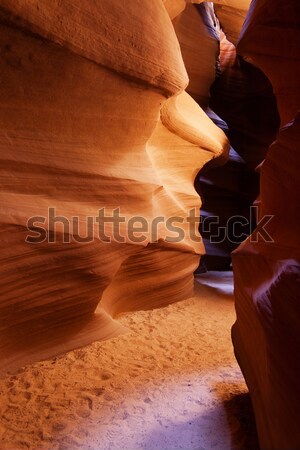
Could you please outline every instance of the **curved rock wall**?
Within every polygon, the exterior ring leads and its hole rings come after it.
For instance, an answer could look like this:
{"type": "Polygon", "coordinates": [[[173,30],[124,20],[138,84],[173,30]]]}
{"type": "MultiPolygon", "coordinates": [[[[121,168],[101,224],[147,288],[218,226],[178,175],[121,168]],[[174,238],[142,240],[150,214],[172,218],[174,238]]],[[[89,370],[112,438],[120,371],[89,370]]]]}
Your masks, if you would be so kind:
{"type": "Polygon", "coordinates": [[[190,236],[187,221],[190,209],[199,208],[201,203],[193,185],[197,171],[209,160],[228,150],[227,138],[205,115],[198,105],[183,91],[188,80],[173,26],[161,0],[144,0],[138,9],[136,1],[122,2],[106,0],[97,3],[79,0],[71,2],[57,0],[48,4],[33,0],[0,0],[1,86],[0,106],[1,184],[0,321],[1,339],[0,352],[2,369],[10,368],[99,339],[111,337],[123,330],[111,316],[130,309],[155,307],[187,297],[193,292],[193,273],[204,250],[196,229],[196,240],[190,236]],[[175,216],[172,232],[166,226],[167,219],[175,216]],[[108,224],[99,215],[103,208],[108,224]],[[119,210],[120,218],[110,219],[119,210]]]}
{"type": "Polygon", "coordinates": [[[258,195],[259,189],[259,175],[255,169],[264,159],[268,147],[275,137],[279,124],[276,102],[270,82],[260,69],[246,62],[236,55],[236,47],[227,38],[221,27],[223,25],[230,35],[233,27],[237,36],[242,26],[242,22],[235,23],[234,17],[239,17],[244,21],[249,3],[229,1],[221,5],[217,2],[205,2],[198,5],[189,5],[174,21],[175,29],[182,51],[183,58],[190,80],[187,90],[190,94],[204,109],[208,116],[228,135],[231,145],[228,162],[224,166],[218,167],[214,164],[208,164],[201,173],[196,182],[197,191],[201,193],[203,201],[201,211],[202,221],[200,227],[206,251],[200,270],[204,270],[204,266],[210,270],[230,270],[231,259],[230,254],[251,232],[255,225],[254,214],[250,215],[250,207],[258,195]],[[242,217],[243,223],[247,221],[248,225],[241,227],[233,222],[232,217],[242,217]],[[231,14],[224,18],[220,12],[222,8],[230,8],[231,14]]]}
{"type": "Polygon", "coordinates": [[[288,2],[280,1],[259,0],[253,1],[238,45],[238,51],[262,69],[271,81],[276,95],[282,125],[274,142],[270,147],[261,168],[261,186],[259,224],[253,234],[233,254],[237,319],[232,331],[235,351],[250,390],[254,407],[261,448],[287,450],[300,448],[299,422],[300,414],[299,399],[300,395],[299,380],[300,367],[299,352],[300,345],[299,332],[300,298],[300,253],[299,226],[300,216],[298,206],[300,201],[298,168],[300,163],[299,151],[300,133],[299,100],[299,82],[300,56],[299,48],[300,6],[297,0],[288,2]]]}
{"type": "Polygon", "coordinates": [[[188,5],[183,12],[174,21],[174,28],[179,41],[183,59],[189,78],[189,83],[187,87],[187,91],[202,108],[207,108],[210,96],[210,88],[215,79],[216,73],[216,66],[219,55],[219,37],[218,24],[214,12],[212,3],[203,3],[199,5],[188,5]]]}

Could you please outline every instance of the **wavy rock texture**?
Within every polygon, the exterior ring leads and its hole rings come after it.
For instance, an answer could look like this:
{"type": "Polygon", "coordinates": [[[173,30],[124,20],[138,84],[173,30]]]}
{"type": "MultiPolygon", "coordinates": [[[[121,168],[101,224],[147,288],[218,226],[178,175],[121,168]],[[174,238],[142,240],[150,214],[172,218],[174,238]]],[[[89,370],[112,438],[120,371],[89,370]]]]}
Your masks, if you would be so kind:
{"type": "Polygon", "coordinates": [[[299,399],[300,395],[299,382],[300,363],[299,358],[300,268],[299,211],[298,207],[300,199],[298,170],[300,162],[298,145],[300,137],[299,99],[299,70],[300,66],[299,39],[299,2],[267,1],[253,1],[238,47],[238,50],[264,70],[271,81],[277,97],[279,111],[283,125],[279,131],[276,140],[270,147],[261,168],[260,219],[267,215],[275,215],[266,228],[273,241],[264,239],[263,229],[259,226],[252,235],[233,255],[237,320],[233,328],[233,339],[236,355],[242,369],[252,397],[261,447],[268,449],[295,449],[300,447],[299,422],[300,414],[299,399]]]}
{"type": "MultiPolygon", "coordinates": [[[[190,94],[205,110],[208,115],[228,136],[232,146],[229,153],[229,160],[224,166],[218,167],[214,164],[208,164],[197,179],[196,186],[203,198],[201,233],[204,239],[206,254],[202,260],[208,269],[229,270],[231,262],[230,254],[253,228],[250,218],[250,207],[258,195],[259,189],[259,176],[255,169],[262,161],[270,144],[274,140],[279,124],[275,98],[269,80],[259,69],[237,57],[235,47],[227,38],[214,11],[217,5],[210,3],[203,3],[199,5],[190,5],[174,20],[175,30],[178,37],[187,71],[191,81],[187,89],[190,94]],[[233,224],[229,219],[234,216],[243,216],[250,224],[242,230],[239,238],[234,236],[233,224]],[[217,236],[220,231],[220,226],[222,230],[228,229],[227,235],[211,241],[211,234],[217,236]],[[219,218],[218,224],[212,215],[219,218]]],[[[236,10],[237,2],[230,2],[225,6],[236,10]]],[[[248,4],[246,1],[243,5],[243,18],[245,18],[248,4]]],[[[229,17],[225,25],[230,28],[232,24],[229,17]]],[[[236,32],[239,33],[242,23],[236,32]]]]}
{"type": "Polygon", "coordinates": [[[100,339],[111,337],[125,330],[111,317],[119,312],[140,308],[151,308],[188,297],[193,292],[193,273],[204,250],[198,234],[196,243],[187,232],[179,242],[169,240],[165,226],[162,222],[154,235],[147,230],[132,236],[135,230],[128,220],[134,216],[142,217],[147,228],[157,216],[169,217],[175,215],[182,224],[182,231],[187,231],[186,220],[190,208],[199,208],[201,202],[193,186],[196,173],[207,161],[227,151],[228,145],[226,137],[205,115],[198,105],[183,91],[188,81],[175,33],[165,8],[160,1],[144,1],[139,9],[135,1],[123,3],[107,0],[95,3],[81,0],[70,2],[56,0],[50,4],[32,0],[0,0],[1,82],[0,127],[1,163],[1,292],[0,296],[1,362],[2,369],[11,368],[100,339]],[[118,207],[126,222],[120,225],[121,241],[109,223],[104,229],[94,222],[87,225],[87,216],[95,217],[103,206],[108,217],[118,207]],[[30,243],[25,241],[27,234],[36,237],[45,231],[52,242],[30,243]],[[31,216],[39,216],[34,228],[28,234],[27,221],[31,216]],[[48,207],[55,208],[56,222],[48,217],[48,207]]]}
{"type": "Polygon", "coordinates": [[[221,217],[221,225],[228,228],[228,237],[218,244],[206,246],[207,254],[203,260],[208,268],[222,267],[226,269],[230,263],[230,254],[237,246],[255,227],[255,214],[251,214],[250,207],[256,199],[259,193],[259,174],[256,167],[263,161],[269,146],[275,138],[280,123],[276,105],[276,99],[272,91],[272,87],[266,76],[256,67],[244,61],[238,56],[232,66],[230,58],[227,66],[216,79],[211,90],[211,107],[224,120],[227,125],[224,129],[232,145],[228,162],[224,167],[204,170],[201,174],[200,181],[204,199],[204,204],[202,210],[211,212],[221,217]],[[237,226],[237,233],[234,233],[233,224],[229,218],[234,216],[243,216],[244,227],[237,226]]]}
{"type": "MultiPolygon", "coordinates": [[[[204,109],[206,113],[218,127],[224,131],[227,129],[226,124],[210,110],[209,106],[210,102],[210,90],[220,69],[220,60],[222,60],[222,66],[229,64],[233,56],[230,54],[231,48],[225,48],[229,51],[224,59],[221,51],[222,59],[220,59],[220,34],[221,32],[219,22],[214,12],[213,3],[202,3],[199,5],[188,5],[181,15],[175,19],[174,24],[175,29],[180,45],[185,64],[190,80],[187,90],[190,94],[204,109]]],[[[217,214],[216,209],[210,210],[210,202],[211,192],[213,188],[212,183],[208,182],[208,188],[204,193],[203,184],[199,183],[199,177],[196,177],[196,181],[195,185],[199,193],[203,194],[204,202],[204,208],[201,212],[202,218],[210,216],[214,213],[217,214]]],[[[215,265],[216,260],[223,259],[224,249],[221,250],[221,255],[215,244],[211,244],[210,240],[211,230],[207,239],[204,231],[204,227],[200,225],[206,252],[203,260],[207,262],[211,252],[213,253],[213,260],[215,265]]],[[[218,204],[224,204],[224,199],[222,193],[218,192],[218,204]]],[[[223,167],[214,170],[223,176],[224,172],[223,167]]],[[[229,254],[224,255],[230,260],[229,254]]],[[[218,165],[223,162],[218,159],[218,165]]],[[[222,42],[225,43],[225,34],[222,42]]],[[[225,181],[228,182],[228,176],[225,181]]]]}

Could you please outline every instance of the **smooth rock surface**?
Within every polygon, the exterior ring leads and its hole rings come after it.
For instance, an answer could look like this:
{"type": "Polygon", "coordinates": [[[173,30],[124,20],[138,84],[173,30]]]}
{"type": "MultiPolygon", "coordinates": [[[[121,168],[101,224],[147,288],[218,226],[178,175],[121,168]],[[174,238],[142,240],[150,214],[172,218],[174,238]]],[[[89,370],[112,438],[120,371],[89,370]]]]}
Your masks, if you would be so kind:
{"type": "Polygon", "coordinates": [[[260,67],[271,80],[276,96],[282,125],[274,142],[270,147],[261,168],[261,187],[259,220],[264,220],[247,240],[233,253],[233,259],[237,321],[233,328],[233,339],[236,355],[248,384],[254,407],[261,448],[287,450],[300,448],[300,436],[299,431],[300,409],[299,405],[300,391],[299,384],[300,362],[299,356],[300,276],[299,204],[300,200],[298,167],[300,163],[299,152],[300,130],[299,109],[299,77],[300,57],[298,39],[300,22],[299,1],[258,1],[252,2],[238,48],[239,51],[260,67]]]}
{"type": "Polygon", "coordinates": [[[111,318],[114,314],[132,309],[157,307],[190,296],[193,291],[193,273],[204,250],[199,234],[195,243],[188,232],[186,221],[190,209],[199,208],[201,203],[193,185],[196,174],[206,162],[228,150],[227,138],[206,116],[198,105],[183,91],[188,81],[179,46],[171,21],[161,1],[144,1],[139,9],[135,1],[123,3],[109,0],[98,3],[87,1],[66,2],[57,0],[50,4],[24,0],[1,0],[0,26],[1,64],[0,138],[1,154],[1,261],[0,268],[1,290],[0,296],[1,368],[13,367],[123,332],[124,328],[111,318]],[[117,234],[112,222],[100,225],[95,219],[103,207],[108,218],[119,208],[123,221],[117,234]],[[182,222],[183,237],[174,241],[174,232],[167,238],[166,220],[174,215],[182,222]],[[141,218],[148,229],[143,233],[136,233],[136,223],[129,221],[141,218]],[[156,217],[164,217],[163,224],[152,226],[156,217]],[[39,243],[35,242],[39,236],[46,239],[39,243]],[[49,207],[56,217],[50,217],[49,207]]]}

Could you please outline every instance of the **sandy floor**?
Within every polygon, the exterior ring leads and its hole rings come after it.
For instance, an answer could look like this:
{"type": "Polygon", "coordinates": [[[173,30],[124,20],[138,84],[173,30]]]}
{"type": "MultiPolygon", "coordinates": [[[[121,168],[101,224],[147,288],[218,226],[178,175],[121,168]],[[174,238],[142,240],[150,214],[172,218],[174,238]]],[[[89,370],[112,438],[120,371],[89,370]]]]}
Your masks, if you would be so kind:
{"type": "Polygon", "coordinates": [[[93,450],[104,449],[119,450],[123,449],[164,450],[222,450],[233,449],[256,450],[257,444],[251,406],[243,378],[234,357],[230,337],[230,329],[235,319],[232,291],[232,277],[224,272],[222,280],[213,273],[196,278],[196,297],[159,310],[124,314],[119,320],[131,330],[126,334],[105,342],[98,342],[60,357],[28,366],[19,370],[16,375],[7,374],[0,382],[0,450],[19,450],[23,449],[48,450],[93,450]]]}

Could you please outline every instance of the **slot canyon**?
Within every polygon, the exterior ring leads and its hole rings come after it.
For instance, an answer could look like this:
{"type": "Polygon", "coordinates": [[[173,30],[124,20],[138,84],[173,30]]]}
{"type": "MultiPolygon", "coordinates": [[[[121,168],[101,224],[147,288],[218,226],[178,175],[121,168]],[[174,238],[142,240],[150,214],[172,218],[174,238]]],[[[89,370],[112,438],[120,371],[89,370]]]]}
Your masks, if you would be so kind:
{"type": "Polygon", "coordinates": [[[300,0],[0,0],[0,388],[0,450],[300,450],[300,238],[297,234],[300,221],[299,154],[300,130],[300,0]]]}

